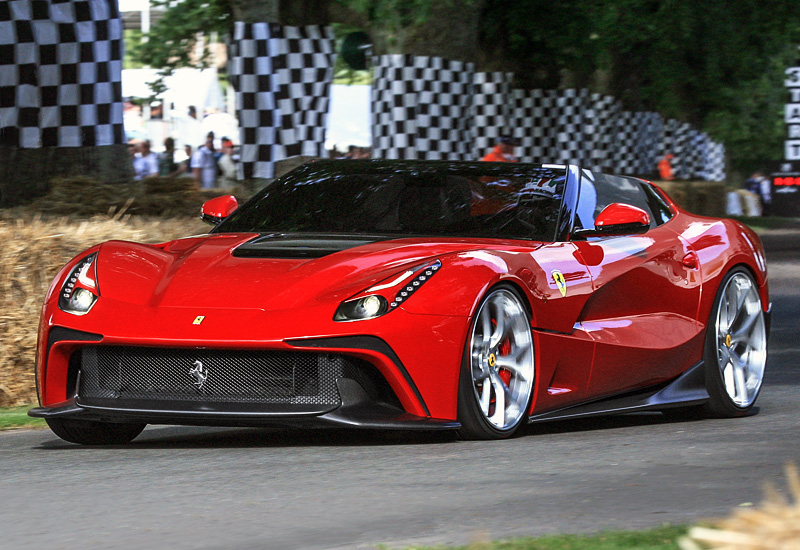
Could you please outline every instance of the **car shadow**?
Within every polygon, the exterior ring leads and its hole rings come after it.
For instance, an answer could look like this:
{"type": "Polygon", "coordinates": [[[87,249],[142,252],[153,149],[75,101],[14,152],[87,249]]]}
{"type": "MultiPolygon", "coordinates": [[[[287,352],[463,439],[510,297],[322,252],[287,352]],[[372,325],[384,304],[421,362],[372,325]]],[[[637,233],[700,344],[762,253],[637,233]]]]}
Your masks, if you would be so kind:
{"type": "Polygon", "coordinates": [[[447,444],[457,441],[456,432],[389,431],[342,429],[250,428],[186,427],[182,426],[168,427],[155,426],[147,429],[130,443],[122,445],[84,446],[69,443],[54,437],[35,447],[40,450],[99,449],[132,450],[145,449],[243,448],[318,447],[323,446],[340,447],[447,444]]]}
{"type": "MultiPolygon", "coordinates": [[[[357,447],[454,444],[460,441],[455,431],[392,431],[335,428],[321,429],[277,428],[230,428],[174,426],[152,426],[130,443],[122,445],[88,447],[73,444],[60,440],[54,436],[34,448],[41,450],[98,449],[133,450],[144,449],[242,448],[321,447],[357,447]]],[[[595,431],[671,423],[694,422],[694,418],[668,417],[656,411],[621,415],[602,416],[534,423],[522,429],[517,437],[525,437],[595,431]]]]}

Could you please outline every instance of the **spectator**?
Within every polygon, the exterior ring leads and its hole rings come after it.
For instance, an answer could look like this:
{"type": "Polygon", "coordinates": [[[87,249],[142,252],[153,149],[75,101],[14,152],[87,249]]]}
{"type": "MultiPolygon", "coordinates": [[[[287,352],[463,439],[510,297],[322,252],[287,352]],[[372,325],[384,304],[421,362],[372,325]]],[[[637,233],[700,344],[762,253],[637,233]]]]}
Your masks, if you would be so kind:
{"type": "Polygon", "coordinates": [[[159,156],[158,165],[159,169],[158,172],[160,176],[175,176],[179,175],[181,171],[179,166],[174,162],[175,145],[174,138],[169,137],[164,140],[165,151],[159,156]]]}
{"type": "Polygon", "coordinates": [[[347,153],[343,156],[343,158],[348,159],[354,159],[358,158],[358,147],[354,145],[350,145],[349,144],[347,153]]]}
{"type": "Polygon", "coordinates": [[[194,177],[192,166],[192,161],[193,153],[191,145],[184,145],[184,152],[187,158],[181,162],[179,166],[179,171],[181,176],[194,177]]]}
{"type": "Polygon", "coordinates": [[[214,139],[214,133],[210,131],[207,135],[205,144],[199,147],[192,157],[192,168],[195,180],[202,189],[209,189],[214,187],[216,183],[217,173],[217,166],[215,158],[214,139]]]}
{"type": "Polygon", "coordinates": [[[158,160],[158,156],[154,153],[150,151],[151,144],[148,139],[138,145],[138,151],[134,157],[134,167],[135,175],[134,179],[138,181],[144,178],[158,175],[159,171],[158,160]]]}
{"type": "Polygon", "coordinates": [[[761,208],[762,215],[766,216],[770,214],[771,200],[771,183],[769,179],[763,176],[763,174],[759,172],[754,172],[748,180],[746,180],[745,187],[746,190],[758,196],[761,208]]]}
{"type": "Polygon", "coordinates": [[[222,145],[222,154],[219,159],[218,164],[220,172],[220,176],[218,180],[218,187],[228,190],[232,189],[237,183],[237,170],[236,163],[233,157],[233,143],[229,140],[223,140],[222,145]]]}
{"type": "Polygon", "coordinates": [[[520,142],[518,139],[508,136],[501,136],[491,152],[484,156],[481,160],[489,162],[518,162],[518,159],[515,155],[515,147],[520,146],[520,142]]]}
{"type": "Polygon", "coordinates": [[[662,181],[669,181],[674,180],[674,176],[671,162],[674,158],[672,154],[667,154],[658,162],[657,169],[658,167],[659,176],[662,181]]]}

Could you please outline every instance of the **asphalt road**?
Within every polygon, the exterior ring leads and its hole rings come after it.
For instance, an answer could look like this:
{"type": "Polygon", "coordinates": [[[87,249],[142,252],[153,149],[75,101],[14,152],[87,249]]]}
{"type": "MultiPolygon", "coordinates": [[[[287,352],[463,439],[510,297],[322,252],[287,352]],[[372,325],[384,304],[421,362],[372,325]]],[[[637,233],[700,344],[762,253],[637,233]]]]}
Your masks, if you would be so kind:
{"type": "Polygon", "coordinates": [[[0,433],[0,547],[64,549],[264,549],[373,548],[381,542],[396,548],[419,543],[468,543],[477,539],[562,532],[592,532],[612,528],[642,528],[727,515],[735,506],[760,503],[764,481],[785,489],[784,462],[800,460],[800,242],[797,232],[766,235],[774,310],[768,369],[756,416],[735,420],[667,421],[659,413],[533,426],[526,436],[503,442],[460,442],[448,436],[260,430],[150,427],[130,445],[113,448],[87,448],[63,443],[47,430],[0,433]]]}

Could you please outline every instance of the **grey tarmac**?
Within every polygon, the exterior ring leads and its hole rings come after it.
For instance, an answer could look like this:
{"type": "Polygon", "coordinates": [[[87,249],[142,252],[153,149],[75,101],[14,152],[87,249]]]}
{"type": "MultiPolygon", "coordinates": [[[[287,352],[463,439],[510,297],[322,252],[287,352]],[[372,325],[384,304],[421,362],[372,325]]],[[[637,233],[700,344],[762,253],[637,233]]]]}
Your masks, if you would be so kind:
{"type": "Polygon", "coordinates": [[[46,429],[0,433],[0,548],[97,549],[366,549],[382,543],[394,548],[423,543],[465,544],[478,539],[542,534],[595,532],[607,529],[638,529],[725,516],[738,506],[758,505],[765,481],[785,489],[784,463],[800,459],[800,233],[782,231],[765,233],[774,313],[767,375],[758,404],[758,414],[744,419],[671,421],[655,413],[535,425],[522,437],[500,442],[461,442],[448,435],[383,434],[370,432],[150,427],[129,446],[92,448],[63,443],[46,429]]]}

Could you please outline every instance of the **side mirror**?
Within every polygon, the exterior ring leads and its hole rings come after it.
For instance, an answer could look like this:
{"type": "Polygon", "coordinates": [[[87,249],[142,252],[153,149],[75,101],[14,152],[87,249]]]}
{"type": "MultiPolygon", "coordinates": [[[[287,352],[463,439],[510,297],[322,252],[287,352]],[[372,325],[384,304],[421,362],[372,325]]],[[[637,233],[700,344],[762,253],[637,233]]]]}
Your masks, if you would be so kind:
{"type": "Polygon", "coordinates": [[[602,236],[640,234],[646,232],[650,227],[650,216],[645,210],[631,205],[620,203],[612,203],[605,207],[595,219],[595,227],[591,229],[583,229],[575,231],[574,235],[579,238],[602,236]]]}
{"type": "Polygon", "coordinates": [[[205,202],[201,208],[201,219],[215,226],[220,223],[238,208],[238,201],[233,195],[227,195],[214,198],[205,202]]]}

